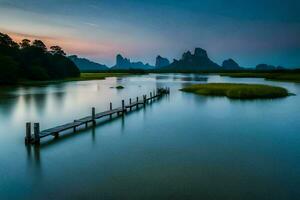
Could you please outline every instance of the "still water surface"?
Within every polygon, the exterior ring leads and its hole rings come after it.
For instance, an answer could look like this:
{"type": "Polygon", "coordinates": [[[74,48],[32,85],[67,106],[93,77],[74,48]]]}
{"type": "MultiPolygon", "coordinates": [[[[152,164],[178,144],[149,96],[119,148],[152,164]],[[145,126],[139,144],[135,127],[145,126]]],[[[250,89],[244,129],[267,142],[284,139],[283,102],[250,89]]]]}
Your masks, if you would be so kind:
{"type": "Polygon", "coordinates": [[[109,199],[244,199],[298,199],[300,194],[300,84],[266,81],[262,79],[242,79],[216,76],[212,75],[208,76],[208,82],[230,82],[263,83],[282,86],[298,95],[280,99],[247,101],[231,100],[221,97],[204,97],[177,91],[183,86],[201,81],[200,75],[186,74],[153,74],[142,76],[134,76],[119,78],[109,78],[105,80],[66,83],[36,87],[1,88],[0,97],[0,199],[84,199],[88,198],[109,199]],[[40,122],[43,130],[90,114],[91,107],[95,106],[97,111],[108,110],[109,102],[113,102],[113,106],[120,106],[122,99],[134,98],[143,94],[148,94],[155,88],[165,86],[172,88],[170,95],[122,118],[98,122],[104,125],[71,134],[64,134],[58,140],[49,139],[43,140],[40,148],[28,147],[24,145],[25,125],[27,121],[40,122]],[[122,84],[126,88],[120,91],[110,87],[122,84]]]}

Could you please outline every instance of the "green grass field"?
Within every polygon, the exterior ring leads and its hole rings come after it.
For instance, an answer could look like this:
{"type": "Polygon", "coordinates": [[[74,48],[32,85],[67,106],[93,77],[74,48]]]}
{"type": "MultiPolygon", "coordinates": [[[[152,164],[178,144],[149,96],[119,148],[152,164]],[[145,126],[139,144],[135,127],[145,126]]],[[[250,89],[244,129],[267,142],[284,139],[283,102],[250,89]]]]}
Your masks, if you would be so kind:
{"type": "Polygon", "coordinates": [[[232,99],[264,99],[277,98],[289,96],[289,92],[284,88],[272,86],[256,84],[240,84],[220,83],[211,83],[207,84],[199,84],[186,87],[182,89],[181,90],[181,91],[194,93],[196,94],[208,96],[225,96],[232,99]]]}
{"type": "Polygon", "coordinates": [[[226,76],[240,78],[264,78],[269,80],[282,81],[291,82],[295,82],[300,83],[300,73],[298,72],[272,72],[274,73],[268,72],[238,72],[230,73],[224,72],[226,73],[220,73],[221,76],[226,76]]]}
{"type": "Polygon", "coordinates": [[[80,77],[76,78],[65,79],[68,80],[77,81],[94,80],[100,80],[104,79],[108,77],[118,77],[127,75],[131,75],[128,73],[82,73],[81,72],[80,77]]]}

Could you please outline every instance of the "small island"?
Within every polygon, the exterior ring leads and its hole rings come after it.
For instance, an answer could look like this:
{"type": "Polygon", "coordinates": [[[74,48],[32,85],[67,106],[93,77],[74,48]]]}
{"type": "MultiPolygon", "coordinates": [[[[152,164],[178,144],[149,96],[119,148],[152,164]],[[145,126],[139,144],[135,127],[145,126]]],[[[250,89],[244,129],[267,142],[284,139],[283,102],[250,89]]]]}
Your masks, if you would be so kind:
{"type": "Polygon", "coordinates": [[[114,88],[118,90],[126,88],[125,87],[121,85],[117,85],[119,86],[113,87],[113,86],[109,88],[113,89],[114,88]]]}
{"type": "Polygon", "coordinates": [[[118,85],[117,87],[116,85],[116,89],[124,89],[124,86],[118,85]]]}
{"type": "Polygon", "coordinates": [[[289,96],[290,94],[286,89],[281,87],[273,86],[258,84],[248,84],[216,83],[211,83],[207,84],[198,84],[189,86],[181,89],[181,91],[194,93],[196,94],[208,96],[225,96],[232,99],[264,99],[279,98],[289,96]]]}

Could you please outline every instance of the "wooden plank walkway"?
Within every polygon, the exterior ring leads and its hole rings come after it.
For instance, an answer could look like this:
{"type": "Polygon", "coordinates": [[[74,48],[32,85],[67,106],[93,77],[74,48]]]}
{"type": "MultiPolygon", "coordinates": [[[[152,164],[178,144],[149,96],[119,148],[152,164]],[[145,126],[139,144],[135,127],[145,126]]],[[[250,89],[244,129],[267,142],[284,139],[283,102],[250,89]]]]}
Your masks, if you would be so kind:
{"type": "Polygon", "coordinates": [[[132,108],[136,107],[137,108],[141,105],[145,106],[147,102],[156,98],[159,98],[166,94],[169,94],[170,91],[169,88],[158,88],[155,92],[150,92],[150,96],[148,98],[145,94],[141,100],[137,97],[135,101],[129,100],[129,104],[125,106],[125,102],[126,101],[122,100],[122,106],[114,109],[112,109],[112,103],[110,103],[110,109],[106,111],[98,113],[95,112],[95,108],[92,108],[92,115],[81,118],[65,124],[48,129],[40,131],[40,127],[39,123],[34,123],[33,134],[31,132],[31,122],[26,123],[26,129],[25,144],[40,144],[40,139],[45,137],[50,136],[58,137],[61,132],[71,129],[75,132],[77,127],[84,125],[88,128],[88,123],[92,123],[94,127],[96,124],[96,120],[105,117],[110,116],[111,118],[113,114],[122,115],[128,111],[132,111],[132,108]]]}

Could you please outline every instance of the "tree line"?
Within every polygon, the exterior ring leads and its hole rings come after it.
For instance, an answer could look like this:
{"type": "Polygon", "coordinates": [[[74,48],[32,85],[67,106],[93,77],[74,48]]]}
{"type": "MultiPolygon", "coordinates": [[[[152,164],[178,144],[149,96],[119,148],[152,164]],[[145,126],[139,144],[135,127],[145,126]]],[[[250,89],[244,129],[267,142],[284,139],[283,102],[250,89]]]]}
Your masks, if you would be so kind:
{"type": "Polygon", "coordinates": [[[80,72],[76,65],[72,61],[66,57],[66,54],[62,48],[58,46],[51,46],[49,51],[43,41],[39,40],[31,41],[27,39],[23,39],[20,43],[15,42],[9,35],[0,32],[0,84],[5,84],[14,83],[20,80],[40,80],[38,81],[60,79],[71,77],[76,77],[80,76],[80,72]]]}

